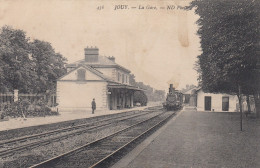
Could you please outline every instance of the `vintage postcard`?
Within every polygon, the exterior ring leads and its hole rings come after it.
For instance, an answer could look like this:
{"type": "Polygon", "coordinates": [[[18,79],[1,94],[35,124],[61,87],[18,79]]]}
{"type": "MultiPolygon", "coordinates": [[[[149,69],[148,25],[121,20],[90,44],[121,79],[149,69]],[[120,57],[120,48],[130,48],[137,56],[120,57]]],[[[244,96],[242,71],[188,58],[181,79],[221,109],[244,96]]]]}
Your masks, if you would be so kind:
{"type": "Polygon", "coordinates": [[[219,167],[233,168],[240,167],[260,167],[259,153],[260,123],[260,62],[259,58],[260,2],[253,0],[217,0],[213,1],[203,0],[36,0],[0,0],[0,168],[57,168],[84,168],[88,167],[139,168],[219,167]]]}

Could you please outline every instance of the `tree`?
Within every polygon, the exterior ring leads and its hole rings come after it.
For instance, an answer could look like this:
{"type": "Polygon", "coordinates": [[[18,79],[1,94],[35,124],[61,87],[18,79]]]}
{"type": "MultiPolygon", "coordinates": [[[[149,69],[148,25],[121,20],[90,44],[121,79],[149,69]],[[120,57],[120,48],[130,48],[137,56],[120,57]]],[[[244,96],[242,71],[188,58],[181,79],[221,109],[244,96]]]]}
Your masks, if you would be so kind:
{"type": "Polygon", "coordinates": [[[156,90],[155,89],[154,94],[155,101],[161,101],[165,100],[165,91],[163,90],[156,90]]]}
{"type": "Polygon", "coordinates": [[[30,49],[28,44],[29,38],[26,37],[26,33],[23,31],[18,29],[16,30],[8,26],[4,26],[1,30],[0,37],[0,73],[1,71],[0,79],[1,77],[0,87],[2,92],[8,91],[12,91],[13,89],[17,89],[21,92],[26,92],[30,91],[33,81],[35,73],[32,70],[32,65],[30,61],[29,56],[30,49]]]}
{"type": "Polygon", "coordinates": [[[148,102],[146,94],[142,91],[136,91],[134,94],[134,103],[140,103],[142,106],[146,106],[147,104],[147,100],[148,102]]]}
{"type": "Polygon", "coordinates": [[[192,84],[191,85],[187,84],[186,87],[181,89],[181,92],[185,92],[193,88],[196,88],[196,86],[192,84]]]}
{"type": "Polygon", "coordinates": [[[48,90],[55,90],[56,80],[61,76],[66,73],[65,66],[66,60],[61,54],[55,52],[53,48],[50,43],[38,40],[37,39],[30,43],[30,38],[28,38],[23,30],[15,29],[8,26],[3,26],[0,31],[0,92],[14,91],[14,89],[18,89],[20,93],[44,93],[48,90]]]}
{"type": "MultiPolygon", "coordinates": [[[[241,112],[241,94],[259,94],[259,80],[256,78],[259,77],[259,72],[255,71],[258,57],[257,51],[259,47],[259,33],[260,23],[259,12],[260,2],[253,0],[235,1],[221,0],[217,1],[199,0],[195,0],[190,5],[189,9],[196,7],[195,12],[201,18],[196,22],[199,26],[198,34],[201,39],[202,54],[198,56],[198,62],[201,78],[201,82],[203,90],[210,92],[235,94],[238,96],[241,112]]],[[[259,115],[259,109],[257,109],[258,113],[259,115]]]]}
{"type": "Polygon", "coordinates": [[[32,60],[37,77],[35,81],[35,84],[34,91],[40,93],[46,92],[46,90],[53,90],[55,89],[55,85],[57,78],[65,74],[66,73],[65,64],[66,59],[60,54],[59,53],[55,53],[55,51],[51,45],[50,43],[43,41],[38,40],[34,40],[31,44],[30,42],[31,50],[31,54],[32,60]]]}
{"type": "Polygon", "coordinates": [[[161,90],[157,90],[148,85],[146,85],[142,82],[137,82],[136,83],[134,74],[130,74],[129,79],[129,83],[134,86],[138,87],[145,90],[145,92],[144,92],[147,98],[147,101],[161,101],[165,100],[165,91],[161,90]]]}

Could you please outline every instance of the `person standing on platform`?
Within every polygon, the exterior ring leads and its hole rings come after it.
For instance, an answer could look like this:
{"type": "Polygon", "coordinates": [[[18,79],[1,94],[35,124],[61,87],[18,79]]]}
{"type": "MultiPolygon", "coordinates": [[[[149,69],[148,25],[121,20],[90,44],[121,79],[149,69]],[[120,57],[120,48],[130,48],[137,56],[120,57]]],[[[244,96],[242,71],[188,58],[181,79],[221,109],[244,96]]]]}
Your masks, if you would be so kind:
{"type": "Polygon", "coordinates": [[[95,109],[96,111],[96,106],[95,97],[92,102],[92,114],[94,114],[95,109]]]}

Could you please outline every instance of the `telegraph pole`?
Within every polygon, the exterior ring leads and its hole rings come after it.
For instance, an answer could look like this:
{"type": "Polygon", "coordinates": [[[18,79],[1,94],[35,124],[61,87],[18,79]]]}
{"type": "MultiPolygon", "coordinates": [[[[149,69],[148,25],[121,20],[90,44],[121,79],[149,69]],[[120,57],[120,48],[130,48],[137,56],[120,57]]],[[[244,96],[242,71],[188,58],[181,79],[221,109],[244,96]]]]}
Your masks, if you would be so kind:
{"type": "Polygon", "coordinates": [[[239,84],[238,88],[239,94],[239,100],[240,114],[240,124],[241,132],[243,130],[242,125],[242,106],[241,93],[241,87],[239,84]]]}

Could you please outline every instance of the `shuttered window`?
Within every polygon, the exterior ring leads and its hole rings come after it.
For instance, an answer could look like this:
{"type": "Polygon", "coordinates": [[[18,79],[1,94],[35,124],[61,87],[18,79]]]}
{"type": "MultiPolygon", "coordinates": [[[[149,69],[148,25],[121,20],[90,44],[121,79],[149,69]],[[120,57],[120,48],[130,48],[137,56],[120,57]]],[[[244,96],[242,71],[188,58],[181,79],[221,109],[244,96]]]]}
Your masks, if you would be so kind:
{"type": "Polygon", "coordinates": [[[86,80],[85,76],[86,78],[85,74],[86,76],[86,70],[84,69],[79,69],[77,72],[77,76],[78,80],[82,80],[80,81],[85,80],[86,80]]]}
{"type": "Polygon", "coordinates": [[[123,73],[122,76],[122,83],[124,83],[125,79],[124,81],[125,77],[123,73]]]}
{"type": "Polygon", "coordinates": [[[121,76],[119,72],[118,73],[118,81],[120,81],[120,76],[121,76]]]}

